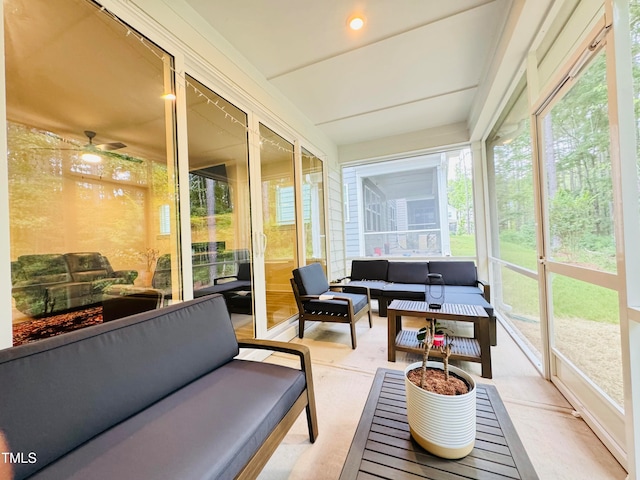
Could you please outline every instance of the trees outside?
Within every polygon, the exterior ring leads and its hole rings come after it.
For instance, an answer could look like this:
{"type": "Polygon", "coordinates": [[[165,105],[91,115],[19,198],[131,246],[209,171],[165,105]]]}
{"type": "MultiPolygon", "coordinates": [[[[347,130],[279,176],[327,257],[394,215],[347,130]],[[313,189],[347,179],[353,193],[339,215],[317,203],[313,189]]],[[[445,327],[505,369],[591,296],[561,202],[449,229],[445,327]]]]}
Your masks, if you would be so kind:
{"type": "MultiPolygon", "coordinates": [[[[568,93],[542,118],[539,130],[544,140],[541,149],[544,165],[551,243],[551,254],[555,259],[605,270],[615,270],[615,246],[613,232],[613,191],[612,187],[605,55],[602,51],[585,68],[568,93]]],[[[503,242],[527,246],[534,250],[536,245],[533,185],[533,167],[530,128],[527,121],[512,141],[494,148],[495,183],[501,247],[503,242]]]]}

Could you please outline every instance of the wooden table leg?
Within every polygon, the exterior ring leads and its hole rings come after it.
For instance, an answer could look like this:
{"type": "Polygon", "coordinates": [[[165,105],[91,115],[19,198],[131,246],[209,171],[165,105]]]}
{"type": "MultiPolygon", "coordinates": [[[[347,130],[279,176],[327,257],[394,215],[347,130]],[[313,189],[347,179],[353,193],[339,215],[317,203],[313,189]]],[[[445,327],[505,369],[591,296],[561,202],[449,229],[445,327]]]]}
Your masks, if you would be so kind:
{"type": "Polygon", "coordinates": [[[490,328],[489,323],[486,318],[480,318],[482,317],[476,319],[475,326],[479,336],[478,340],[480,347],[481,355],[482,377],[492,379],[492,370],[490,336],[490,328]]]}
{"type": "Polygon", "coordinates": [[[396,362],[395,340],[396,341],[398,316],[395,310],[388,310],[387,314],[388,324],[388,362],[396,362]]]}

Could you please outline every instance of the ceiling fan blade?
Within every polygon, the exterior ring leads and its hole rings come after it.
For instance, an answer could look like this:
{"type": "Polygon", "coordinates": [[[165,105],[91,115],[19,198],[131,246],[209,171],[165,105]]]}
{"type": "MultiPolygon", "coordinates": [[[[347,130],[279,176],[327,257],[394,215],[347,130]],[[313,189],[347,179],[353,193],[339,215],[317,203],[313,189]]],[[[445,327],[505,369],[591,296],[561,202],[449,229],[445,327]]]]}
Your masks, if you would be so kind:
{"type": "Polygon", "coordinates": [[[121,142],[110,142],[112,143],[107,143],[95,145],[99,150],[106,151],[110,151],[125,148],[127,145],[121,142]]]}
{"type": "Polygon", "coordinates": [[[119,153],[111,151],[102,151],[98,154],[110,157],[116,159],[118,159],[135,163],[143,163],[143,160],[123,153],[119,153]]]}

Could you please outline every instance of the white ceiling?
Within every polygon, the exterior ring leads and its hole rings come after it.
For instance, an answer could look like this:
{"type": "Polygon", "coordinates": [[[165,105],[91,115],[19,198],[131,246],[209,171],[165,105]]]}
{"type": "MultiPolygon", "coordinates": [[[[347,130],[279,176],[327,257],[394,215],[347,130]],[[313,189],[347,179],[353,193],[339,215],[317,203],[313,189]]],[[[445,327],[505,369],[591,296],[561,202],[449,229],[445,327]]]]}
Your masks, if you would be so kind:
{"type": "Polygon", "coordinates": [[[352,144],[397,134],[460,123],[470,124],[473,113],[484,100],[483,96],[493,78],[489,77],[508,18],[524,0],[354,0],[271,0],[267,2],[260,0],[185,0],[188,4],[216,30],[314,123],[339,145],[352,144]],[[364,14],[366,24],[360,32],[352,32],[347,27],[347,20],[355,13],[364,14]]]}
{"type": "MultiPolygon", "coordinates": [[[[350,145],[399,134],[452,125],[466,125],[472,140],[482,134],[478,125],[487,126],[498,109],[529,50],[532,40],[553,0],[371,0],[268,0],[183,0],[213,27],[300,110],[338,145],[350,145]],[[361,33],[350,32],[346,27],[347,18],[360,9],[367,21],[361,33]]],[[[96,143],[123,142],[129,146],[121,152],[134,156],[164,161],[167,155],[165,137],[164,65],[161,50],[128,34],[126,25],[111,20],[93,4],[85,1],[42,2],[39,9],[30,8],[31,0],[5,0],[5,62],[7,73],[7,115],[10,120],[42,129],[85,144],[84,129],[97,132],[96,143]]],[[[188,146],[192,155],[208,153],[207,138],[204,134],[188,146]]],[[[224,160],[230,152],[220,150],[219,157],[224,160]]],[[[217,157],[209,152],[207,163],[217,157]]]]}

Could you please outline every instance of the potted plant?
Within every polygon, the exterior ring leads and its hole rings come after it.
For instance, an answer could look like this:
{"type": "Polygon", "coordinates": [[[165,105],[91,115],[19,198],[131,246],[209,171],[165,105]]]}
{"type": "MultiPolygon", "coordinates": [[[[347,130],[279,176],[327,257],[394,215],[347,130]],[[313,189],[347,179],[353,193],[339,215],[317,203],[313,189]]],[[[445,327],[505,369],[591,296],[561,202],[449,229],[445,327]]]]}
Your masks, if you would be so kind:
{"type": "Polygon", "coordinates": [[[151,248],[147,248],[146,251],[140,253],[140,256],[143,261],[145,261],[146,270],[144,272],[140,272],[139,276],[141,284],[144,286],[150,286],[154,270],[158,259],[159,251],[158,249],[151,248]]]}
{"type": "Polygon", "coordinates": [[[475,382],[472,377],[461,369],[449,365],[448,362],[453,344],[450,336],[446,334],[444,343],[439,348],[443,356],[443,362],[428,361],[428,357],[433,345],[433,341],[436,330],[435,320],[428,320],[428,325],[418,331],[417,337],[424,347],[422,362],[411,363],[405,370],[405,382],[407,402],[407,415],[412,437],[427,451],[442,458],[453,459],[462,458],[471,452],[475,444],[476,422],[476,393],[475,382]]]}

